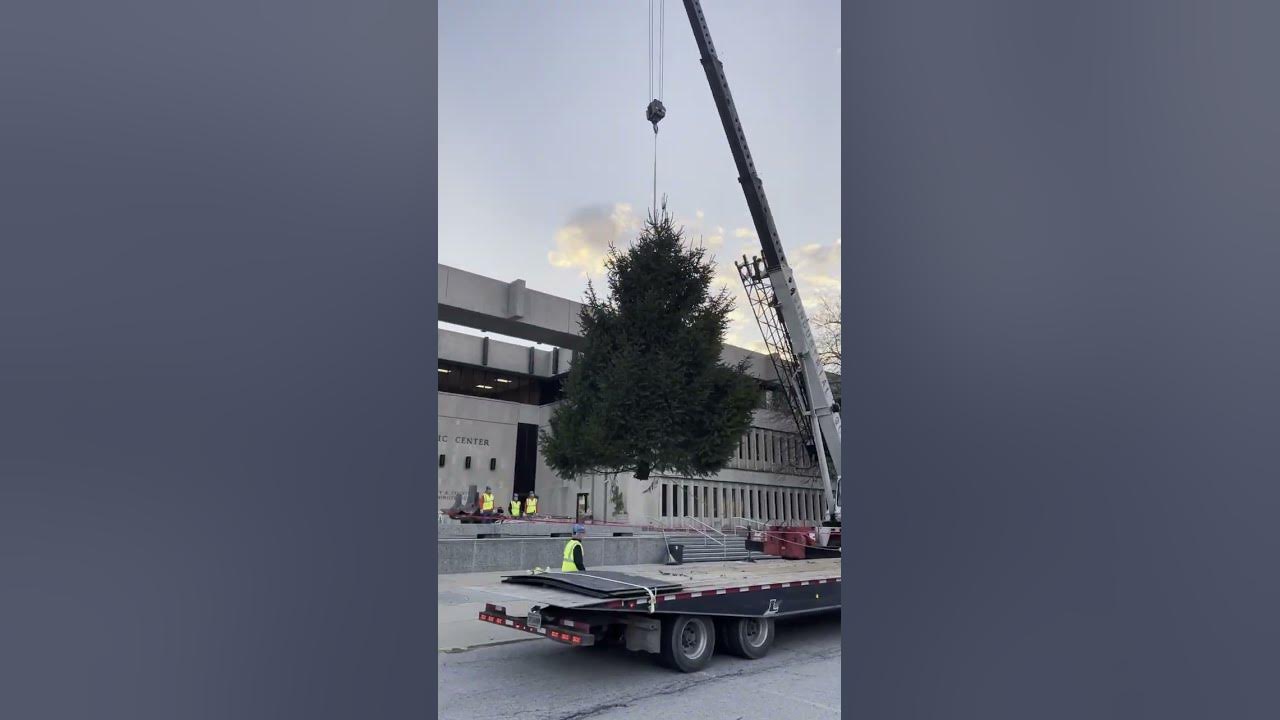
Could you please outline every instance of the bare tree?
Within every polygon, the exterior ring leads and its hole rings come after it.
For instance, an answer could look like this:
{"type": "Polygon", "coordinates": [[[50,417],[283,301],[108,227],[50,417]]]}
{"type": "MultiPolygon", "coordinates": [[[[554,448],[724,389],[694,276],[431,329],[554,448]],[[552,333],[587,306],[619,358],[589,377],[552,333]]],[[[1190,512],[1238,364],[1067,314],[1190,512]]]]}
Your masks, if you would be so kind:
{"type": "Polygon", "coordinates": [[[811,320],[814,331],[814,337],[819,355],[819,360],[828,371],[837,375],[841,373],[841,308],[839,299],[832,301],[822,295],[817,311],[811,320]]]}

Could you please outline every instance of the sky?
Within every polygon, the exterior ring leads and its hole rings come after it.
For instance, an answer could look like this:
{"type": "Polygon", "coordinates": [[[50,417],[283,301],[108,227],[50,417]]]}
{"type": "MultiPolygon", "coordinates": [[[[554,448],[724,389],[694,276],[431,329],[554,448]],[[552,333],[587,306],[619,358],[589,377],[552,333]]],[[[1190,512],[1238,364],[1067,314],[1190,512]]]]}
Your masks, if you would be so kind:
{"type": "MultiPolygon", "coordinates": [[[[636,237],[653,204],[654,133],[644,114],[650,99],[649,0],[441,0],[439,7],[439,263],[504,280],[525,279],[529,288],[581,301],[588,277],[603,287],[602,261],[611,241],[623,247],[636,237]]],[[[838,0],[704,0],[703,8],[785,249],[811,315],[821,294],[838,300],[840,276],[840,10],[838,0]]],[[[693,242],[701,242],[716,259],[720,279],[737,301],[727,342],[760,350],[759,334],[732,261],[759,254],[759,245],[682,3],[665,0],[661,99],[668,110],[658,132],[658,193],[693,242]]],[[[651,0],[656,15],[663,0],[651,0]]]]}

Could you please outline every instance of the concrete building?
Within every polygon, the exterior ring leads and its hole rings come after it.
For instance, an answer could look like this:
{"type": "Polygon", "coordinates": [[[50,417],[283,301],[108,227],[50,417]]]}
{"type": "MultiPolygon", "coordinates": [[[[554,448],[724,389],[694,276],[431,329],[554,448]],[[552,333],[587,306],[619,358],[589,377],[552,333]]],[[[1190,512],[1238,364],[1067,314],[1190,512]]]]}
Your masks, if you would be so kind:
{"type": "Polygon", "coordinates": [[[547,349],[438,327],[438,503],[441,511],[463,503],[487,486],[492,488],[500,505],[505,507],[513,492],[537,492],[540,514],[636,522],[688,516],[716,525],[737,518],[768,520],[818,520],[824,512],[822,486],[817,469],[809,460],[790,414],[780,411],[777,376],[768,356],[735,347],[725,348],[725,361],[750,360],[749,372],[760,381],[762,403],[729,466],[713,478],[697,479],[657,475],[643,483],[628,475],[567,480],[557,477],[544,461],[537,447],[538,432],[546,427],[579,343],[577,302],[528,289],[523,281],[504,282],[439,264],[438,306],[440,322],[546,345],[547,349]]]}

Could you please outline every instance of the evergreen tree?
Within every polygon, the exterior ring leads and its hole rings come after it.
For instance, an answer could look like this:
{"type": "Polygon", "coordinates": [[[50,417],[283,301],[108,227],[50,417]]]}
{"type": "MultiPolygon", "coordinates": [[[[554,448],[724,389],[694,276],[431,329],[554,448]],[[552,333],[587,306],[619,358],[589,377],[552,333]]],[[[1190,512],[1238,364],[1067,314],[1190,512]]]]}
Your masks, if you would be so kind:
{"type": "Polygon", "coordinates": [[[608,298],[600,298],[590,282],[581,316],[584,348],[576,355],[565,386],[565,396],[539,439],[547,464],[563,477],[629,472],[646,481],[652,471],[687,477],[706,477],[720,471],[734,453],[759,401],[758,385],[746,372],[745,363],[729,367],[720,360],[733,301],[727,291],[712,293],[715,267],[702,248],[687,247],[666,210],[650,216],[640,237],[625,252],[611,246],[606,263],[608,298]]]}

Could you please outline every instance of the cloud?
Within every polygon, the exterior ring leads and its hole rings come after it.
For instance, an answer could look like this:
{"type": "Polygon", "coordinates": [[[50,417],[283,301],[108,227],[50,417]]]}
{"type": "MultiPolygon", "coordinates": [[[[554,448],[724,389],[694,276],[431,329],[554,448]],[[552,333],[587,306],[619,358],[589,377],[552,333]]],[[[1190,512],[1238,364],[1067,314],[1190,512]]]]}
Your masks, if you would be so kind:
{"type": "Polygon", "coordinates": [[[812,296],[815,301],[824,296],[830,298],[839,296],[841,280],[840,269],[841,240],[838,236],[831,244],[812,243],[802,246],[787,256],[802,294],[807,299],[812,296]]]}
{"type": "Polygon", "coordinates": [[[638,235],[641,228],[641,220],[627,203],[617,203],[611,206],[603,205],[586,207],[575,211],[567,222],[557,230],[554,236],[555,250],[548,252],[548,260],[553,267],[578,270],[584,276],[601,273],[611,244],[625,246],[638,235]]]}
{"type": "MultiPolygon", "coordinates": [[[[553,267],[576,270],[586,277],[602,275],[610,243],[626,248],[639,234],[643,220],[628,203],[584,207],[572,214],[568,221],[555,232],[555,249],[548,252],[548,260],[553,267]]],[[[696,244],[700,240],[710,251],[716,263],[715,289],[727,289],[735,304],[726,335],[727,344],[760,352],[766,351],[758,327],[747,300],[734,261],[745,255],[750,258],[760,253],[757,235],[751,227],[740,227],[727,232],[723,225],[712,225],[703,210],[696,210],[692,219],[677,217],[677,226],[684,226],[687,240],[696,244]]],[[[812,314],[823,296],[838,299],[840,287],[840,237],[828,244],[813,243],[789,249],[788,258],[806,302],[806,307],[812,314]]]]}

